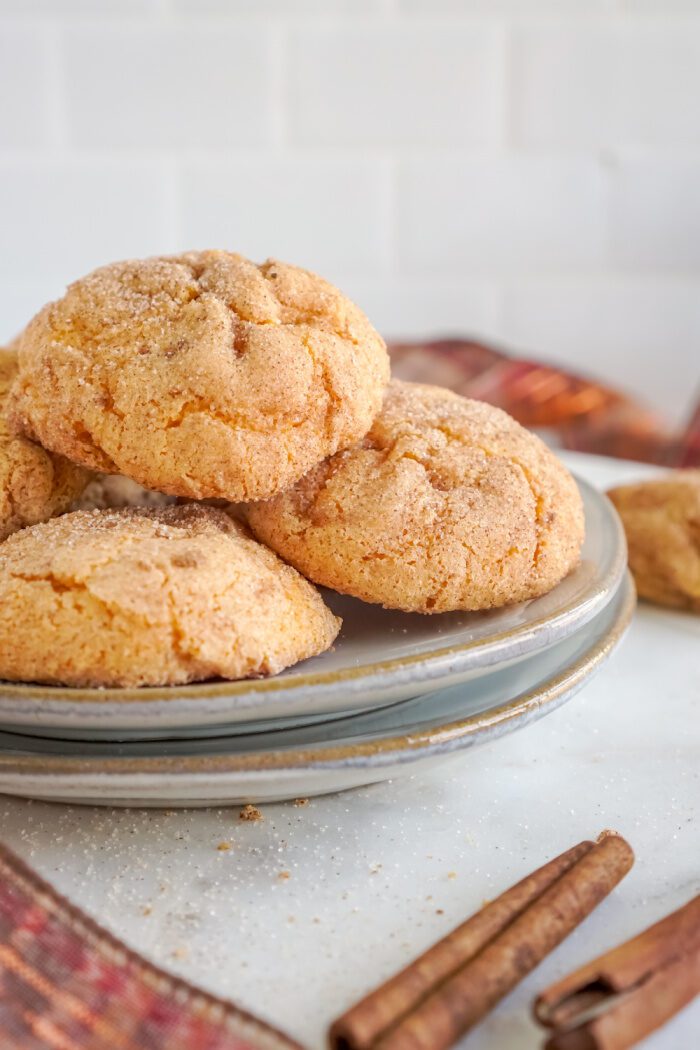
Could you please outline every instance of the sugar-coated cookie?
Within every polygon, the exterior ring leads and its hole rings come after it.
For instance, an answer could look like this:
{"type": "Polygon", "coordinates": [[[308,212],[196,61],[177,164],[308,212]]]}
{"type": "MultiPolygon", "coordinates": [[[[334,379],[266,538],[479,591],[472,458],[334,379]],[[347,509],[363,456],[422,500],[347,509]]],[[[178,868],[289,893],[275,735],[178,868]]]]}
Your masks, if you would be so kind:
{"type": "Polygon", "coordinates": [[[394,381],[388,389],[382,410],[361,446],[337,454],[313,470],[290,490],[245,511],[254,533],[313,581],[389,608],[423,612],[486,609],[533,598],[547,592],[578,563],[584,532],[582,502],[574,479],[543,442],[497,408],[464,398],[442,388],[394,381]]]}
{"type": "Polygon", "coordinates": [[[620,514],[627,537],[630,565],[640,597],[658,604],[700,612],[700,470],[681,470],[649,481],[613,488],[608,494],[620,514]]]}
{"type": "Polygon", "coordinates": [[[0,349],[0,541],[4,539],[14,531],[47,519],[65,510],[84,488],[90,477],[89,473],[60,456],[51,454],[32,441],[14,435],[9,427],[7,413],[9,392],[17,371],[17,356],[12,351],[0,349]]]}
{"type": "Polygon", "coordinates": [[[33,319],[19,341],[20,376],[16,409],[17,426],[48,448],[98,471],[128,476],[145,487],[188,498],[220,498],[232,501],[266,498],[287,487],[325,457],[362,439],[379,409],[389,369],[385,344],[361,311],[335,288],[310,272],[274,260],[258,265],[224,250],[109,264],[72,284],[62,299],[47,306],[33,319]]]}
{"type": "Polygon", "coordinates": [[[77,686],[132,686],[178,684],[220,676],[231,679],[273,674],[332,645],[341,622],[328,610],[316,589],[221,510],[189,504],[164,509],[75,512],[16,533],[0,546],[0,678],[77,686]]]}

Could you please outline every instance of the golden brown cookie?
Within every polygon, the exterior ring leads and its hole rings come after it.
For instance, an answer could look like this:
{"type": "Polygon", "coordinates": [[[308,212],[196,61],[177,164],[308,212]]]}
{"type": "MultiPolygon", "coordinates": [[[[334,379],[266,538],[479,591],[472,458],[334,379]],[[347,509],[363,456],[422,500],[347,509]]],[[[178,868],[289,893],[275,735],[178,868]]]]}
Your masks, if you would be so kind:
{"type": "Polygon", "coordinates": [[[102,472],[126,475],[148,488],[188,498],[265,499],[293,483],[323,458],[362,439],[379,409],[388,374],[388,358],[383,341],[359,309],[331,285],[307,271],[274,260],[258,265],[229,252],[208,251],[108,265],[74,283],[61,300],[45,307],[22,334],[16,417],[23,432],[75,461],[102,472]]]}
{"type": "Polygon", "coordinates": [[[361,446],[338,454],[314,469],[289,491],[246,510],[254,534],[315,582],[390,608],[424,612],[485,609],[536,597],[551,589],[578,563],[584,530],[582,505],[576,484],[566,469],[541,441],[497,408],[467,399],[441,388],[394,381],[388,389],[382,410],[361,446]]]}
{"type": "Polygon", "coordinates": [[[241,678],[271,674],[330,647],[341,623],[327,608],[315,588],[222,511],[191,504],[154,510],[75,512],[15,534],[0,546],[0,678],[80,686],[134,686],[176,684],[216,677],[241,678]]]}
{"type": "Polygon", "coordinates": [[[12,351],[0,349],[0,540],[4,539],[14,531],[47,519],[66,510],[89,480],[89,473],[60,456],[51,454],[35,443],[24,438],[14,436],[9,427],[6,413],[10,388],[17,371],[17,357],[12,351]]]}
{"type": "Polygon", "coordinates": [[[88,510],[121,509],[135,507],[143,507],[158,508],[174,504],[177,498],[152,490],[146,489],[130,479],[120,475],[108,475],[96,474],[88,484],[79,498],[71,504],[70,510],[88,510]]]}
{"type": "Polygon", "coordinates": [[[608,494],[620,515],[627,535],[630,567],[640,596],[658,604],[700,612],[700,470],[683,470],[645,482],[613,488],[608,494]]]}

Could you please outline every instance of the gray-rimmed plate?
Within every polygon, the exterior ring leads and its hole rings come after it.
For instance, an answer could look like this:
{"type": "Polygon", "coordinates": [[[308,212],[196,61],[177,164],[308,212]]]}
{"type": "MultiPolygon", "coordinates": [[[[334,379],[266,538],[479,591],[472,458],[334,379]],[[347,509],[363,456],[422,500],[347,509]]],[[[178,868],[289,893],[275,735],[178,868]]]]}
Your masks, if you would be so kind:
{"type": "Polygon", "coordinates": [[[575,635],[519,664],[474,681],[371,712],[356,714],[319,726],[180,741],[153,741],[127,744],[70,742],[0,732],[0,791],[29,797],[105,805],[190,806],[278,800],[331,792],[395,777],[433,763],[524,726],[560,706],[583,686],[619,643],[631,619],[635,603],[635,589],[628,574],[611,603],[575,635]]]}
{"type": "Polygon", "coordinates": [[[540,599],[488,613],[425,615],[395,613],[335,594],[326,594],[329,604],[345,619],[342,632],[333,650],[297,666],[274,678],[233,682],[218,681],[179,687],[135,689],[75,689],[0,682],[0,727],[68,739],[159,739],[241,732],[293,724],[309,724],[351,712],[376,708],[492,673],[494,669],[513,664],[570,637],[605,607],[617,590],[626,567],[626,542],[617,515],[608,500],[585,482],[579,481],[585,507],[586,536],[581,565],[550,593],[540,599]]]}

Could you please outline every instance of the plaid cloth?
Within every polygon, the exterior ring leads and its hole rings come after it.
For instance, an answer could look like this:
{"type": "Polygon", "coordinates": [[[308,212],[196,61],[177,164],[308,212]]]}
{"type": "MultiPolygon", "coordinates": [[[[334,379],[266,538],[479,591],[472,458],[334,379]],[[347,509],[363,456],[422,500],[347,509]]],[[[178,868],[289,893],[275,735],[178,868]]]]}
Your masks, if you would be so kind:
{"type": "Polygon", "coordinates": [[[299,1050],[299,1044],[227,1001],[213,997],[149,964],[68,902],[7,849],[0,847],[0,1047],[4,1050],[246,1050],[299,1050]]]}
{"type": "Polygon", "coordinates": [[[389,346],[394,374],[403,379],[446,386],[466,396],[489,402],[502,408],[528,428],[542,431],[549,441],[564,448],[672,466],[700,466],[700,403],[686,430],[680,433],[673,432],[657,414],[624,394],[598,382],[534,361],[510,357],[497,348],[482,343],[460,339],[446,339],[425,343],[395,343],[389,346]]]}

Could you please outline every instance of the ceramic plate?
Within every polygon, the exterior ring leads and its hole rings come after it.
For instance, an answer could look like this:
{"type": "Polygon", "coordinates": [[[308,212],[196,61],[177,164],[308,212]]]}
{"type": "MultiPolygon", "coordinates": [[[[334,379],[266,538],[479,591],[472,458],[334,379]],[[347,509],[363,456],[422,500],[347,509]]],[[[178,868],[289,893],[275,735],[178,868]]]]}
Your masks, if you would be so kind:
{"type": "Polygon", "coordinates": [[[320,794],[380,781],[445,759],[454,754],[524,726],[561,705],[578,691],[616,647],[629,623],[635,604],[634,587],[628,575],[608,606],[574,636],[517,665],[486,677],[372,712],[352,715],[323,725],[185,741],[155,741],[127,744],[79,743],[0,733],[0,788],[2,792],[46,799],[108,805],[203,805],[278,800],[320,794]]]}
{"type": "Polygon", "coordinates": [[[79,689],[0,683],[0,726],[57,737],[102,739],[161,738],[242,731],[291,723],[306,724],[358,710],[375,708],[489,673],[495,667],[513,663],[569,637],[605,607],[615,593],[626,567],[625,540],[617,515],[605,497],[580,480],[586,515],[586,537],[581,565],[548,595],[536,600],[489,613],[423,615],[392,612],[335,594],[326,594],[329,604],[344,618],[343,630],[333,650],[270,679],[204,683],[181,687],[133,689],[79,689]]]}

